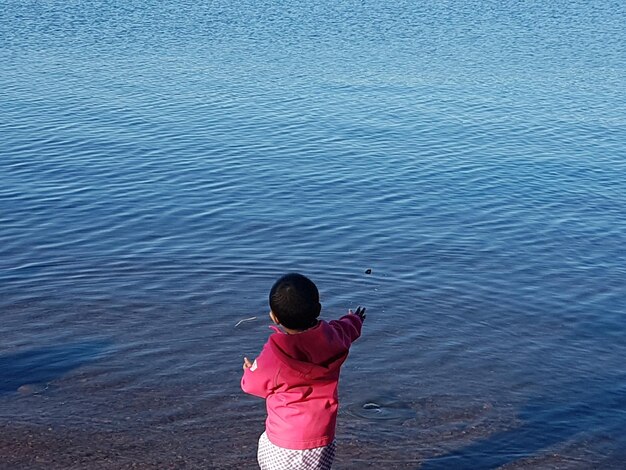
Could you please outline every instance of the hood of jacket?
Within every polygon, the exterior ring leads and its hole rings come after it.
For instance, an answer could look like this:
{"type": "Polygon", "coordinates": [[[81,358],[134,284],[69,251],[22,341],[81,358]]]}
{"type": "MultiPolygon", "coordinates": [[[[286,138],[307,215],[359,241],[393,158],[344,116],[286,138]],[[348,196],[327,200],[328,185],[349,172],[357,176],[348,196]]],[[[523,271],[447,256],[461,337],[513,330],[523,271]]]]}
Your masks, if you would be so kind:
{"type": "Polygon", "coordinates": [[[340,367],[347,357],[351,342],[337,333],[327,322],[320,320],[316,326],[298,334],[288,334],[275,327],[271,327],[276,332],[269,337],[269,344],[277,359],[286,365],[294,372],[302,377],[315,380],[334,377],[339,371],[340,367]]]}

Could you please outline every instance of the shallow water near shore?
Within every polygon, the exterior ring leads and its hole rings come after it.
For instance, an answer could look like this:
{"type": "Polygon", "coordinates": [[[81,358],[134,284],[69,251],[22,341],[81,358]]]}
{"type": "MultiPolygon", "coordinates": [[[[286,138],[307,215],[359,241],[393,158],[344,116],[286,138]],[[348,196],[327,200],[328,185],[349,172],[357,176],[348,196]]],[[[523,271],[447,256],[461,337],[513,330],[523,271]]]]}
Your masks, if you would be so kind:
{"type": "Polygon", "coordinates": [[[270,332],[266,295],[276,277],[289,270],[307,273],[321,289],[324,319],[334,318],[361,304],[369,309],[363,337],[355,344],[342,373],[337,468],[573,468],[621,469],[626,458],[626,333],[626,70],[625,7],[617,2],[317,2],[189,2],[185,1],[31,2],[8,0],[0,5],[0,433],[0,466],[15,468],[254,468],[256,439],[263,429],[264,403],[239,391],[242,357],[256,355],[270,332]]]}

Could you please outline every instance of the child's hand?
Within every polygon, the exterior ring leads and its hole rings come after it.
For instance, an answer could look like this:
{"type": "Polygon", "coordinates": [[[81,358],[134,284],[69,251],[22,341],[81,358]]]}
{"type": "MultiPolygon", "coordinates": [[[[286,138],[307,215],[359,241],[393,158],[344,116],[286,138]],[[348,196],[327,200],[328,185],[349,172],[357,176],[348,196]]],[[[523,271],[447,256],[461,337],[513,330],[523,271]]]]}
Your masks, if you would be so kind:
{"type": "Polygon", "coordinates": [[[244,357],[243,368],[244,372],[247,369],[251,368],[253,364],[250,361],[247,357],[244,357]]]}
{"type": "Polygon", "coordinates": [[[366,308],[358,306],[355,312],[353,312],[350,308],[349,313],[349,314],[353,314],[359,316],[362,321],[364,321],[366,317],[366,312],[365,314],[366,308]]]}

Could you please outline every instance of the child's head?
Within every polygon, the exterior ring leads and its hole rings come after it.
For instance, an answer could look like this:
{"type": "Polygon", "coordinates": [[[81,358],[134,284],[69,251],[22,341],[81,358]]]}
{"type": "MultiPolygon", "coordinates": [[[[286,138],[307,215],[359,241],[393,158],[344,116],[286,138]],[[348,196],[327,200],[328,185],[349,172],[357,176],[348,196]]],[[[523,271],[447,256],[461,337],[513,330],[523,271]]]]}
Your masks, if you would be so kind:
{"type": "Polygon", "coordinates": [[[319,301],[319,293],[315,284],[309,278],[297,273],[290,273],[283,276],[276,281],[270,291],[269,298],[270,307],[279,324],[290,329],[303,331],[313,326],[317,323],[317,319],[321,311],[321,305],[319,301]]]}

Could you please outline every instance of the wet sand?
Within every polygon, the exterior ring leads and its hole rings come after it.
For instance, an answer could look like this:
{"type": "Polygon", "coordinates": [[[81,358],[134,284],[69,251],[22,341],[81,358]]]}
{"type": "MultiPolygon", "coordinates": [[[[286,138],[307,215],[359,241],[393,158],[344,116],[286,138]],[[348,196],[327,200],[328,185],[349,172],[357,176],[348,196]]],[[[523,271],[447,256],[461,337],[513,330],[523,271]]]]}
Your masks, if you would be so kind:
{"type": "MultiPolygon", "coordinates": [[[[254,469],[257,432],[252,430],[234,436],[231,428],[191,431],[171,433],[148,430],[139,434],[132,432],[87,432],[73,429],[40,427],[22,423],[0,424],[0,469],[176,469],[180,468],[201,469],[254,469]]],[[[452,460],[433,467],[425,457],[433,452],[424,448],[424,443],[406,443],[406,448],[400,453],[394,444],[390,448],[383,442],[370,442],[366,440],[341,440],[334,469],[377,468],[381,469],[438,468],[470,468],[456,465],[452,460]]],[[[602,462],[582,452],[577,455],[562,455],[558,453],[547,453],[539,456],[517,460],[503,466],[483,468],[500,468],[508,470],[554,468],[564,469],[619,468],[618,463],[602,462]]]]}
{"type": "Polygon", "coordinates": [[[2,457],[1,468],[12,469],[122,469],[227,468],[254,468],[255,446],[243,443],[248,439],[254,439],[252,434],[234,439],[228,435],[230,429],[213,429],[208,432],[189,431],[185,432],[167,432],[155,430],[147,430],[140,432],[119,431],[115,432],[102,432],[71,429],[33,426],[26,423],[0,425],[0,453],[2,457]]]}
{"type": "MultiPolygon", "coordinates": [[[[240,372],[236,368],[214,376],[211,385],[191,376],[186,382],[150,387],[121,380],[109,371],[85,368],[44,383],[23,383],[15,377],[15,387],[0,394],[0,469],[255,469],[257,440],[264,427],[265,409],[262,401],[241,392],[238,387],[240,372]]],[[[400,469],[445,470],[452,468],[517,470],[524,469],[621,469],[624,458],[616,432],[600,433],[586,429],[577,408],[552,411],[555,407],[538,399],[523,406],[470,395],[441,394],[421,395],[408,399],[386,395],[359,401],[362,385],[348,382],[343,390],[337,430],[338,448],[334,469],[400,469]]]]}
{"type": "MultiPolygon", "coordinates": [[[[234,411],[247,403],[247,398],[236,395],[206,399],[202,405],[203,409],[216,411],[197,419],[198,410],[179,409],[176,415],[162,415],[156,405],[171,407],[174,397],[163,396],[154,391],[127,394],[127,400],[112,400],[108,418],[102,413],[103,397],[94,396],[92,415],[66,420],[56,418],[54,408],[31,419],[0,419],[0,469],[256,469],[256,442],[263,428],[263,409],[258,405],[239,415],[234,411]]],[[[498,436],[516,436],[516,431],[525,425],[516,418],[514,409],[487,403],[462,404],[449,397],[434,397],[406,405],[401,413],[392,411],[383,419],[368,418],[367,414],[359,416],[348,405],[341,410],[337,436],[339,445],[334,469],[418,469],[431,470],[451,468],[558,469],[620,468],[619,460],[611,450],[611,443],[575,436],[542,449],[530,449],[530,455],[502,455],[507,450],[497,445],[498,436]],[[607,446],[605,456],[601,455],[602,445],[607,446]],[[413,417],[406,411],[413,409],[413,417]]],[[[29,399],[45,400],[43,394],[21,397],[26,405],[29,399]]],[[[68,410],[72,413],[78,411],[68,404],[68,410]]]]}

